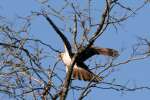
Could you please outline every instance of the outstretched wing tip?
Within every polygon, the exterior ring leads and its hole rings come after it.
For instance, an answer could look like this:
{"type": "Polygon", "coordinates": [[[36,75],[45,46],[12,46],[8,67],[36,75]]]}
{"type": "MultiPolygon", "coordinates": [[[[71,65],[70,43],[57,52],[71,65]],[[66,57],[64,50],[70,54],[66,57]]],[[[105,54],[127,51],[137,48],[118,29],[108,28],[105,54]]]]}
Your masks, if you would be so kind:
{"type": "Polygon", "coordinates": [[[119,56],[119,52],[117,50],[108,48],[99,48],[98,50],[97,48],[97,52],[100,54],[105,55],[112,57],[118,57],[119,56]]]}
{"type": "Polygon", "coordinates": [[[113,50],[113,54],[112,57],[118,57],[119,56],[119,52],[117,50],[111,49],[113,50]]]}

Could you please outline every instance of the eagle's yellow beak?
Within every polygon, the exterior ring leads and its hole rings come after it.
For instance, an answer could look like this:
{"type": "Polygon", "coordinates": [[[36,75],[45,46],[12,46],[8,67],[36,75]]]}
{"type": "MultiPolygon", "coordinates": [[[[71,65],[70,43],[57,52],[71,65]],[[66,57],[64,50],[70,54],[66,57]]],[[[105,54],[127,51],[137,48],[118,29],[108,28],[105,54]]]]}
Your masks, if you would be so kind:
{"type": "Polygon", "coordinates": [[[62,53],[59,53],[58,56],[58,60],[62,60],[62,53]]]}

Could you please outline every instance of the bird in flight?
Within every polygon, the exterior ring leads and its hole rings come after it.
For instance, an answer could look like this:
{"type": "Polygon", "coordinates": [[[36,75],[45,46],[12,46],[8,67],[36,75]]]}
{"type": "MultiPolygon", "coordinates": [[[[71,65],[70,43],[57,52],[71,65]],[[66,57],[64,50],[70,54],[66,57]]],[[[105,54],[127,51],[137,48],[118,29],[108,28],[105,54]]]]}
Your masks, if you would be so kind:
{"type": "MultiPolygon", "coordinates": [[[[95,55],[104,55],[108,56],[115,57],[119,55],[117,51],[113,49],[107,48],[100,48],[92,46],[88,47],[90,48],[85,49],[85,51],[80,54],[80,55],[76,61],[73,67],[73,79],[77,79],[86,81],[90,81],[92,80],[94,82],[98,82],[102,80],[103,78],[93,73],[84,62],[85,61],[89,58],[95,55]]],[[[68,40],[65,36],[58,28],[50,18],[46,15],[44,16],[49,23],[60,37],[62,40],[64,44],[64,52],[60,53],[60,55],[59,56],[65,65],[66,67],[66,72],[68,72],[68,70],[71,64],[73,56],[74,56],[74,52],[73,54],[71,45],[68,40]]],[[[82,48],[84,48],[83,46],[82,48]]]]}

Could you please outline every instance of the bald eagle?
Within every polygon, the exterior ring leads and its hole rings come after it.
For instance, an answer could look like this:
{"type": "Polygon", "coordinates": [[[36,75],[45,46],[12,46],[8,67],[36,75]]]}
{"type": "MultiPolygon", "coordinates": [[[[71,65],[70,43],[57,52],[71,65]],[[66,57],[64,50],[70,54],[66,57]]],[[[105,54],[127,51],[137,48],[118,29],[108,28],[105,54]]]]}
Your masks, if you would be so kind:
{"type": "MultiPolygon", "coordinates": [[[[81,53],[77,60],[76,61],[73,68],[73,78],[76,79],[87,81],[91,81],[92,80],[94,82],[98,82],[102,80],[103,78],[93,73],[84,62],[85,61],[89,58],[95,55],[104,55],[114,57],[118,56],[118,51],[114,50],[115,49],[105,48],[99,48],[92,46],[88,47],[90,48],[85,49],[85,51],[81,53]]],[[[51,19],[47,16],[45,16],[46,19],[56,32],[60,37],[62,40],[64,44],[64,52],[60,53],[60,55],[59,56],[65,65],[66,67],[66,72],[68,72],[68,70],[72,61],[72,57],[74,56],[74,52],[73,54],[71,45],[66,37],[58,28],[51,19]]]]}

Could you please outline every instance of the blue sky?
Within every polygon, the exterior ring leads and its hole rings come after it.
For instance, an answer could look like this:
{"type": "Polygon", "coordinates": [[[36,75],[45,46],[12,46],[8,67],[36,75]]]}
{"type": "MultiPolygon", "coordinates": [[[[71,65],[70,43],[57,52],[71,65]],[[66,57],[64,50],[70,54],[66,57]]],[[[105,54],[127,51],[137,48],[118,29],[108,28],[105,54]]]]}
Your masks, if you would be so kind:
{"type": "MultiPolygon", "coordinates": [[[[128,19],[126,22],[124,22],[117,32],[113,29],[108,30],[96,41],[95,45],[99,46],[106,47],[114,48],[120,50],[122,47],[128,49],[125,53],[122,54],[120,58],[122,57],[125,59],[126,55],[128,55],[132,45],[137,42],[136,41],[136,36],[140,36],[149,38],[150,36],[150,30],[149,26],[150,26],[149,20],[150,16],[149,9],[150,11],[150,5],[148,5],[144,7],[144,8],[137,12],[137,15],[128,19]]],[[[138,86],[150,86],[150,64],[149,59],[147,59],[140,61],[136,62],[132,62],[128,64],[122,65],[119,67],[117,71],[112,74],[109,78],[109,80],[115,78],[117,83],[120,84],[125,84],[129,81],[128,85],[134,86],[135,83],[138,86]]],[[[0,0],[0,15],[7,16],[7,19],[16,26],[18,25],[14,23],[19,23],[16,16],[25,16],[30,15],[31,11],[40,11],[43,6],[38,4],[35,0],[0,0]]],[[[117,92],[113,90],[106,90],[96,89],[90,94],[88,98],[85,99],[90,100],[101,100],[99,99],[106,100],[111,100],[109,99],[116,100],[149,100],[150,98],[150,90],[141,90],[133,92],[125,92],[123,93],[117,92]]],[[[62,49],[61,41],[60,41],[58,36],[55,34],[53,30],[49,28],[49,26],[46,21],[45,22],[43,18],[39,17],[40,18],[36,18],[32,21],[31,32],[32,32],[34,37],[42,40],[47,43],[52,44],[55,48],[62,49]]],[[[134,6],[135,1],[131,0],[132,1],[128,2],[129,5],[133,5],[133,7],[136,7],[140,1],[136,0],[134,0],[138,3],[134,6]]],[[[57,8],[57,3],[61,1],[62,0],[55,0],[56,5],[55,5],[57,8]]]]}

